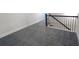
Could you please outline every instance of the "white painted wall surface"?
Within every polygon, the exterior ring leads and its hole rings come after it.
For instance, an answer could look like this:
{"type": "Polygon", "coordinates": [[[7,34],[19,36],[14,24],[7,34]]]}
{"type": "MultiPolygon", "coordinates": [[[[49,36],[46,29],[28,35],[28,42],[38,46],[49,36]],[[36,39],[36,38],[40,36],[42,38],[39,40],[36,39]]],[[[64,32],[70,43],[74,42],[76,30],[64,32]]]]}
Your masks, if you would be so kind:
{"type": "Polygon", "coordinates": [[[0,13],[0,38],[12,33],[24,28],[38,22],[44,19],[44,14],[36,13],[0,13]]]}

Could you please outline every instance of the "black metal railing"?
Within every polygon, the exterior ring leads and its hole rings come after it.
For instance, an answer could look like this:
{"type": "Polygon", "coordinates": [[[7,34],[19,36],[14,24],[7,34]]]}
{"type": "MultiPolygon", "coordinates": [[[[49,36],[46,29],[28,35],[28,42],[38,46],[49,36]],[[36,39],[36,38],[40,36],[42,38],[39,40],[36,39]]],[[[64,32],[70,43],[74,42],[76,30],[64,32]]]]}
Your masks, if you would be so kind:
{"type": "Polygon", "coordinates": [[[51,25],[49,23],[51,23],[51,22],[49,22],[49,18],[51,17],[52,19],[50,19],[50,20],[52,20],[53,22],[54,23],[54,19],[57,22],[54,24],[55,26],[52,25],[54,28],[58,28],[58,25],[60,24],[62,26],[62,28],[59,27],[60,29],[69,30],[69,31],[75,32],[76,26],[77,25],[76,23],[78,19],[78,16],[65,16],[65,15],[50,15],[50,14],[45,14],[45,24],[46,24],[46,27],[51,25]],[[58,23],[60,23],[58,24],[58,23]],[[58,24],[58,25],[57,24],[58,24]],[[56,25],[57,25],[57,26],[56,25]]]}

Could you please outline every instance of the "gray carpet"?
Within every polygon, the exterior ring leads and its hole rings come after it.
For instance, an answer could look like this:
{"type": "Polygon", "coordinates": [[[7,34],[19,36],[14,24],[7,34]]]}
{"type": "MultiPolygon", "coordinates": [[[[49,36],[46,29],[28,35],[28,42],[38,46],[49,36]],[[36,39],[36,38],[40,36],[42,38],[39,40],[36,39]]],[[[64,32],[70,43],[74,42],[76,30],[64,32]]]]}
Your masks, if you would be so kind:
{"type": "Polygon", "coordinates": [[[54,29],[48,28],[46,28],[43,21],[42,21],[38,23],[26,28],[12,34],[7,36],[0,39],[0,46],[78,46],[78,39],[76,35],[76,33],[73,33],[61,30],[54,29]]]}

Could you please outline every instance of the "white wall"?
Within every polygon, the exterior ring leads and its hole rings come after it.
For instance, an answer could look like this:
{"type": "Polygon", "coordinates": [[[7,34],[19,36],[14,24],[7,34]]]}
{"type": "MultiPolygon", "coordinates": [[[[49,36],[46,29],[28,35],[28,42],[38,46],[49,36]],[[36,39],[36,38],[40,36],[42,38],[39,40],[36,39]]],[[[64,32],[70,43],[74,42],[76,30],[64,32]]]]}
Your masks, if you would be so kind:
{"type": "Polygon", "coordinates": [[[9,34],[17,31],[28,26],[38,22],[44,19],[44,14],[36,13],[0,13],[0,38],[5,36],[9,34]]]}

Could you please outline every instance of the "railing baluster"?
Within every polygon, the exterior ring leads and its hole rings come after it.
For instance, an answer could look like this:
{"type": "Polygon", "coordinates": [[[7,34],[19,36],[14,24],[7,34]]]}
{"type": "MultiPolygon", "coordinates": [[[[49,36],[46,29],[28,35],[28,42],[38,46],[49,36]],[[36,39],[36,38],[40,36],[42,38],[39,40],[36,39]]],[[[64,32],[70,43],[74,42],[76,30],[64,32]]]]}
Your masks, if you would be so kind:
{"type": "MultiPolygon", "coordinates": [[[[65,26],[66,24],[66,18],[65,20],[65,26]]],[[[65,29],[66,31],[66,28],[65,29]]]]}
{"type": "MultiPolygon", "coordinates": [[[[65,23],[63,18],[63,25],[65,23]]],[[[62,25],[63,29],[65,29],[64,25],[63,27],[62,25]]]]}
{"type": "Polygon", "coordinates": [[[55,15],[46,15],[48,14],[45,15],[46,19],[46,27],[48,23],[47,22],[47,16],[49,16],[53,17],[53,22],[55,26],[55,28],[64,29],[64,30],[68,30],[72,32],[75,32],[76,28],[76,18],[78,18],[78,16],[67,16],[55,15]],[[55,20],[55,21],[54,22],[54,20],[55,20]]]}
{"type": "Polygon", "coordinates": [[[75,17],[72,19],[74,20],[73,25],[74,23],[73,27],[74,33],[75,31],[75,17]]]}
{"type": "MultiPolygon", "coordinates": [[[[67,19],[65,17],[66,23],[66,27],[67,25],[67,19]]],[[[67,30],[67,29],[66,28],[66,30],[67,30]]]]}
{"type": "Polygon", "coordinates": [[[48,17],[46,13],[45,15],[45,24],[47,28],[48,24],[48,20],[47,17],[48,17]]]}
{"type": "MultiPolygon", "coordinates": [[[[64,25],[65,23],[65,18],[64,20],[64,25]]],[[[64,29],[65,31],[65,26],[64,29]]]]}
{"type": "Polygon", "coordinates": [[[59,28],[58,25],[57,20],[56,23],[57,28],[59,28]]]}
{"type": "Polygon", "coordinates": [[[72,17],[72,32],[74,32],[74,17],[72,17]]]}
{"type": "Polygon", "coordinates": [[[67,19],[67,26],[69,27],[68,23],[69,23],[68,17],[67,19]]]}
{"type": "Polygon", "coordinates": [[[76,18],[74,18],[75,22],[74,20],[74,33],[76,30],[76,18]]]}

